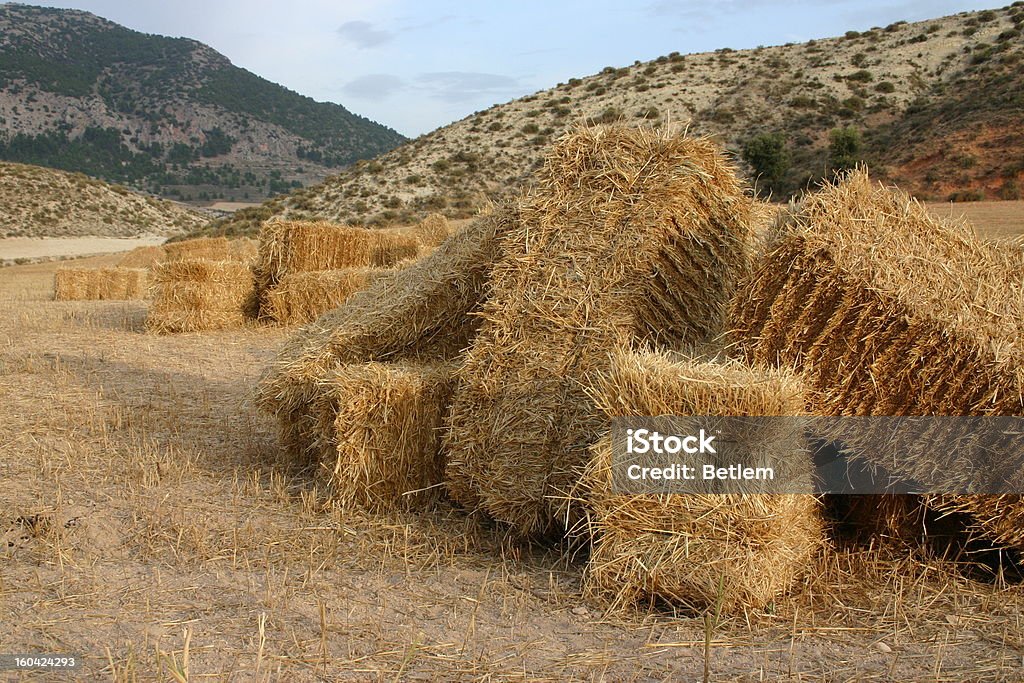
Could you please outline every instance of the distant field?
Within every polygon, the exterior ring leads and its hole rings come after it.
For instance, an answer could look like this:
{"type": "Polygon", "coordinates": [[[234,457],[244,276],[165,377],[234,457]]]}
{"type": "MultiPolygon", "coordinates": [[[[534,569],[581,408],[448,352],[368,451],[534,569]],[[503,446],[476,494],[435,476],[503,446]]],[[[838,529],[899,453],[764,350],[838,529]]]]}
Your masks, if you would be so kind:
{"type": "Polygon", "coordinates": [[[992,201],[957,203],[942,202],[926,204],[929,209],[938,215],[955,217],[964,216],[973,223],[981,235],[994,239],[1013,238],[1024,234],[1024,199],[1015,201],[992,201]]]}
{"type": "Polygon", "coordinates": [[[166,237],[150,236],[149,237],[129,238],[82,237],[68,238],[10,238],[0,239],[0,264],[18,259],[28,259],[35,260],[52,258],[84,256],[128,251],[137,247],[161,244],[165,241],[166,237]]]}

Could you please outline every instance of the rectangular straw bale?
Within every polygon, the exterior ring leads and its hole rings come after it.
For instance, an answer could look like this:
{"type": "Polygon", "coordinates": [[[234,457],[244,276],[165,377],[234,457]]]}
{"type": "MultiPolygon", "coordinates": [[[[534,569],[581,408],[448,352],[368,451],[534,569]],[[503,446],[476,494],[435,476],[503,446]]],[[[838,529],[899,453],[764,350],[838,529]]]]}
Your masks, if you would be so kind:
{"type": "Polygon", "coordinates": [[[257,401],[262,409],[278,417],[282,442],[296,458],[309,453],[313,440],[310,406],[316,396],[316,383],[339,365],[372,361],[445,361],[459,354],[470,342],[479,326],[478,312],[486,295],[488,276],[499,249],[497,237],[513,223],[509,210],[479,219],[438,247],[432,254],[404,268],[383,274],[340,306],[294,334],[265,373],[258,390],[257,401]]]}
{"type": "Polygon", "coordinates": [[[452,367],[442,364],[370,363],[341,366],[320,381],[316,411],[320,475],[328,482],[333,499],[343,505],[379,511],[425,507],[437,500],[442,491],[443,462],[440,452],[440,431],[450,400],[453,378],[452,367]]]}
{"type": "MultiPolygon", "coordinates": [[[[614,604],[625,606],[662,599],[700,611],[719,605],[725,613],[763,607],[793,587],[823,542],[823,528],[818,503],[813,495],[731,494],[656,494],[626,495],[612,491],[612,441],[607,434],[592,448],[592,459],[583,478],[584,503],[589,509],[589,532],[595,538],[585,577],[588,593],[610,596],[614,604]]],[[[679,358],[662,353],[624,351],[616,355],[608,372],[597,379],[593,394],[602,413],[608,417],[663,415],[780,416],[801,415],[804,405],[803,390],[794,375],[785,371],[750,368],[738,362],[716,363],[679,358]]],[[[791,429],[760,430],[754,441],[745,444],[739,434],[737,447],[747,449],[750,463],[760,460],[787,471],[776,478],[810,480],[813,463],[805,444],[793,441],[791,429]]]]}
{"type": "Polygon", "coordinates": [[[251,263],[256,260],[258,253],[258,241],[245,237],[228,240],[228,255],[230,260],[234,260],[246,263],[251,263]]]}
{"type": "Polygon", "coordinates": [[[200,238],[168,243],[163,245],[165,253],[164,261],[195,260],[200,259],[214,261],[232,260],[231,247],[227,238],[223,237],[214,237],[212,238],[200,238]]]}
{"type": "Polygon", "coordinates": [[[164,262],[154,270],[154,299],[147,317],[147,329],[159,333],[174,333],[224,329],[242,326],[245,321],[244,309],[252,297],[253,287],[252,273],[246,265],[237,261],[210,261],[198,259],[164,262]]]}
{"type": "Polygon", "coordinates": [[[127,268],[151,268],[161,261],[165,258],[165,251],[162,245],[138,247],[130,251],[121,258],[118,262],[118,267],[127,268]]]}
{"type": "Polygon", "coordinates": [[[315,320],[328,311],[342,304],[356,292],[364,288],[381,274],[386,273],[387,269],[365,268],[348,268],[336,270],[294,273],[284,276],[273,290],[269,290],[267,299],[270,318],[282,324],[305,324],[315,320]]]}
{"type": "Polygon", "coordinates": [[[503,256],[494,269],[482,328],[467,355],[453,403],[450,430],[445,445],[449,460],[445,479],[451,495],[466,506],[482,509],[523,535],[565,529],[565,496],[604,422],[584,390],[590,377],[607,369],[609,353],[622,346],[650,344],[668,346],[696,344],[719,335],[735,282],[748,267],[752,204],[725,157],[707,140],[636,129],[600,126],[571,132],[554,146],[539,174],[537,188],[521,202],[517,224],[502,239],[503,256]]]}
{"type": "Polygon", "coordinates": [[[254,267],[257,293],[260,300],[260,315],[270,316],[267,300],[269,292],[287,275],[300,272],[333,270],[357,267],[391,267],[402,261],[416,257],[420,249],[419,243],[415,236],[394,231],[368,229],[321,222],[285,221],[273,220],[265,223],[260,230],[257,258],[254,267]]]}
{"type": "MultiPolygon", "coordinates": [[[[981,241],[967,223],[937,219],[905,194],[872,184],[865,172],[858,171],[804,201],[736,297],[732,315],[736,338],[748,361],[801,367],[815,411],[828,415],[1024,415],[1024,367],[1020,345],[1024,326],[1024,292],[1021,275],[1004,252],[981,241]]],[[[981,524],[998,540],[1023,546],[1024,534],[1008,533],[995,522],[983,519],[992,505],[985,496],[934,499],[940,507],[977,505],[981,524]]],[[[934,452],[931,458],[906,458],[895,473],[908,476],[938,468],[969,479],[972,473],[955,471],[946,452],[934,452]]],[[[862,458],[891,469],[892,454],[862,453],[862,458]]],[[[997,508],[1006,511],[1021,505],[1020,498],[1003,499],[997,508]]]]}
{"type": "Polygon", "coordinates": [[[145,298],[147,292],[148,270],[139,268],[108,267],[110,268],[58,268],[55,274],[55,300],[132,300],[145,298]]]}
{"type": "Polygon", "coordinates": [[[435,247],[440,244],[453,234],[454,228],[450,222],[444,215],[437,213],[432,213],[414,227],[413,234],[422,247],[429,248],[435,247]]]}

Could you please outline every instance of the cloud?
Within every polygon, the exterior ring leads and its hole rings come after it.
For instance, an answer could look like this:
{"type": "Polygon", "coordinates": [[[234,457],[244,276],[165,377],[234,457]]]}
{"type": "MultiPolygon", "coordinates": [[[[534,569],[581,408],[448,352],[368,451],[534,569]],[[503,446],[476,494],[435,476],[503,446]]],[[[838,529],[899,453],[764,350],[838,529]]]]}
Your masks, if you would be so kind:
{"type": "Polygon", "coordinates": [[[517,79],[504,75],[476,72],[448,71],[419,74],[415,79],[425,89],[431,92],[431,96],[448,102],[462,102],[475,99],[482,96],[488,96],[517,93],[523,88],[517,79]]]}
{"type": "Polygon", "coordinates": [[[355,79],[346,84],[341,88],[346,95],[356,98],[373,101],[381,101],[386,99],[396,92],[406,88],[405,80],[390,74],[369,74],[355,79]]]}
{"type": "Polygon", "coordinates": [[[372,23],[365,21],[350,21],[341,25],[337,30],[338,35],[360,49],[372,48],[391,41],[394,37],[392,33],[386,30],[374,28],[372,23]]]}

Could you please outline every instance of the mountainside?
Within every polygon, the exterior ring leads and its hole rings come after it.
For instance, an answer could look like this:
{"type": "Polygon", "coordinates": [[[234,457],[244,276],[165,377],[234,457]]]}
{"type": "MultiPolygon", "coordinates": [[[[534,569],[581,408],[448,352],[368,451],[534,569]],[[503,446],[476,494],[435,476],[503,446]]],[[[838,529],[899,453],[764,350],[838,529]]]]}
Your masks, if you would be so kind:
{"type": "Polygon", "coordinates": [[[181,204],[140,195],[122,186],[108,184],[77,173],[70,173],[28,165],[0,162],[0,237],[66,237],[79,236],[134,237],[147,234],[168,236],[194,230],[206,224],[211,218],[206,213],[181,204]]]}
{"type": "Polygon", "coordinates": [[[394,131],[352,113],[340,105],[315,102],[231,64],[227,58],[197,41],[142,34],[85,12],[8,4],[0,6],[0,159],[79,171],[111,181],[123,182],[161,194],[194,198],[261,199],[326,177],[331,170],[386,151],[406,140],[394,131]]]}
{"type": "Polygon", "coordinates": [[[830,170],[865,161],[876,178],[892,181],[925,199],[1016,198],[1024,167],[1024,80],[1021,74],[1023,2],[1003,9],[968,13],[910,24],[903,22],[837,38],[742,51],[723,49],[710,53],[668,56],[622,68],[614,67],[478,113],[405,144],[369,162],[361,162],[315,187],[302,189],[214,224],[208,232],[251,233],[262,219],[278,214],[381,225],[412,220],[428,211],[442,211],[451,216],[469,215],[484,203],[529,180],[549,142],[579,120],[669,123],[718,138],[752,176],[759,175],[758,187],[782,198],[830,174],[830,170]],[[745,159],[760,165],[759,174],[745,159]]]}

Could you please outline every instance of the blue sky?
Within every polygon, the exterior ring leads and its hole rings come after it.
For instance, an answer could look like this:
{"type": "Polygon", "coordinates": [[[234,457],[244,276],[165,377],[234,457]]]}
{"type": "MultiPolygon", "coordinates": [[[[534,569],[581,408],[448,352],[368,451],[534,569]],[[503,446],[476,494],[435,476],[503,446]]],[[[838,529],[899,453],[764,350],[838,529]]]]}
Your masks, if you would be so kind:
{"type": "Polygon", "coordinates": [[[1010,4],[968,0],[690,0],[675,2],[665,0],[560,2],[527,0],[471,3],[464,0],[293,0],[284,3],[265,0],[181,0],[171,3],[130,0],[76,0],[45,4],[86,10],[137,30],[165,35],[190,37],[211,45],[238,65],[317,100],[338,102],[350,109],[413,137],[485,108],[610,66],[623,66],[676,51],[687,53],[727,47],[738,49],[821,38],[906,20],[911,21],[1010,4]]]}

